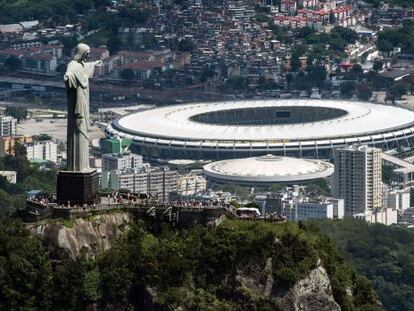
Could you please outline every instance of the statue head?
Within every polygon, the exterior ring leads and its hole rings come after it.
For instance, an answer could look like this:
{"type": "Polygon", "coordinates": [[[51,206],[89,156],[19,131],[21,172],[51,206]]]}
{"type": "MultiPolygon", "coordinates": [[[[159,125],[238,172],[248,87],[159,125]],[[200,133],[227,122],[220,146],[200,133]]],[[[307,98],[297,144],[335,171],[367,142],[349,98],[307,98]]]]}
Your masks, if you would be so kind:
{"type": "Polygon", "coordinates": [[[83,43],[81,43],[76,46],[75,51],[74,59],[77,61],[83,61],[88,59],[90,51],[90,47],[87,45],[83,43]]]}

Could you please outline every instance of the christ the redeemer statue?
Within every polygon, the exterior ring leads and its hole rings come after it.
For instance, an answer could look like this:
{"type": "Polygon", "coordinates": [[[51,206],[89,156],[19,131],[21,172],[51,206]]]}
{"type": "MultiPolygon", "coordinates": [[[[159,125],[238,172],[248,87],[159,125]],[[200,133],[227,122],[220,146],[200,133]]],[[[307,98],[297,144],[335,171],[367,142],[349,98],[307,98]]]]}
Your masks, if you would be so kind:
{"type": "Polygon", "coordinates": [[[76,47],[74,59],[68,64],[64,79],[67,90],[68,118],[67,135],[67,171],[78,172],[89,171],[89,140],[88,129],[90,120],[89,115],[89,80],[93,75],[95,67],[103,65],[101,61],[85,62],[89,57],[90,49],[88,45],[84,44],[80,44],[76,47]]]}

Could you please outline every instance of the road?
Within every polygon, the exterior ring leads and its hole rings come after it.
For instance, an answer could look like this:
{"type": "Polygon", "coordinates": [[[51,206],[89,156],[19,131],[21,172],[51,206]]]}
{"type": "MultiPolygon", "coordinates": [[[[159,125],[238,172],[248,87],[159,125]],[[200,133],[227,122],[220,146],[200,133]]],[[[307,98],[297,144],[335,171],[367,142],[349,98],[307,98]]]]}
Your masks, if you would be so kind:
{"type": "Polygon", "coordinates": [[[2,76],[0,76],[0,83],[9,83],[16,84],[31,85],[48,87],[61,88],[65,88],[65,85],[62,79],[62,82],[53,81],[40,79],[22,78],[18,77],[2,76]]]}

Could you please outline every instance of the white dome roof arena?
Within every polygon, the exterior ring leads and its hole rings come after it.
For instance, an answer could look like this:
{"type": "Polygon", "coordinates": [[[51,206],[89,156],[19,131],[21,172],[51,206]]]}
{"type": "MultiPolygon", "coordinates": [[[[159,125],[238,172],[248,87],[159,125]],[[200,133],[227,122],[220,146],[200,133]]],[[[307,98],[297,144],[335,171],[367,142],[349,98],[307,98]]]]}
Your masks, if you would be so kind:
{"type": "Polygon", "coordinates": [[[408,147],[414,143],[414,112],[393,106],[358,102],[335,100],[295,100],[261,100],[207,103],[199,103],[161,107],[131,114],[120,118],[107,126],[106,134],[111,137],[115,136],[133,139],[133,151],[145,156],[149,159],[222,159],[258,156],[269,154],[295,156],[310,158],[329,158],[335,148],[357,143],[372,145],[386,150],[402,147],[408,147]]]}
{"type": "Polygon", "coordinates": [[[255,185],[270,185],[276,183],[304,183],[319,179],[328,177],[333,174],[334,166],[330,163],[318,160],[302,159],[287,157],[268,155],[263,156],[239,159],[222,160],[204,165],[203,172],[210,181],[221,183],[233,183],[252,186],[255,185]]]}

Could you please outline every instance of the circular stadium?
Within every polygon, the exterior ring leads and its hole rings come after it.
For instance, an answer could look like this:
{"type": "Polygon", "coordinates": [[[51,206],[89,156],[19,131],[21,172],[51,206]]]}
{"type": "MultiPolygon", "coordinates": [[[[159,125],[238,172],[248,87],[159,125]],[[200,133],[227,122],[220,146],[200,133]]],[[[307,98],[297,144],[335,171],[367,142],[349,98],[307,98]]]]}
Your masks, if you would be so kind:
{"type": "Polygon", "coordinates": [[[268,155],[263,156],[248,158],[223,160],[210,163],[204,166],[203,173],[208,179],[210,183],[232,183],[242,185],[247,185],[251,186],[258,185],[260,186],[271,185],[275,183],[304,183],[319,179],[328,177],[334,173],[334,166],[330,163],[318,160],[305,159],[268,155]]]}
{"type": "Polygon", "coordinates": [[[291,100],[259,100],[186,104],[162,107],[130,114],[114,121],[107,126],[105,135],[130,138],[133,142],[132,150],[152,160],[184,159],[223,159],[249,157],[270,154],[310,158],[331,158],[333,149],[352,144],[366,144],[386,150],[409,147],[414,143],[414,112],[393,106],[351,101],[331,100],[309,100],[293,99],[291,100]]]}

